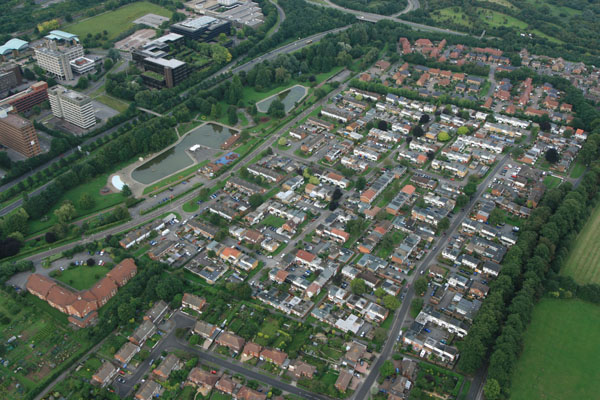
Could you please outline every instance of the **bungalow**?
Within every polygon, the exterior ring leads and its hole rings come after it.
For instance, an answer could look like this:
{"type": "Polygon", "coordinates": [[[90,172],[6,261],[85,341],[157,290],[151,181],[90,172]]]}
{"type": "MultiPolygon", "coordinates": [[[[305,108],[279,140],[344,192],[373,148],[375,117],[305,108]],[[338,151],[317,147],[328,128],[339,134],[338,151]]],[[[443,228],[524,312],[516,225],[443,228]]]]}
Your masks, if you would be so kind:
{"type": "Polygon", "coordinates": [[[215,389],[227,394],[232,395],[236,387],[236,385],[234,381],[224,376],[215,384],[215,389]]]}
{"type": "Polygon", "coordinates": [[[212,338],[217,331],[217,327],[214,325],[204,321],[197,321],[193,329],[193,333],[198,335],[205,339],[209,339],[212,338]]]}
{"type": "Polygon", "coordinates": [[[206,396],[215,385],[220,378],[216,375],[212,374],[209,372],[195,366],[190,372],[188,376],[186,384],[189,384],[197,387],[199,392],[206,396]]]}
{"type": "Polygon", "coordinates": [[[297,379],[305,378],[312,379],[316,371],[316,367],[300,360],[295,360],[289,365],[288,371],[297,379]]]}
{"type": "Polygon", "coordinates": [[[277,365],[277,366],[282,367],[287,359],[288,357],[287,353],[278,350],[272,349],[264,349],[260,354],[260,360],[264,360],[277,365]]]}
{"type": "Polygon", "coordinates": [[[267,398],[267,394],[262,393],[250,388],[246,386],[242,386],[239,391],[235,394],[235,399],[240,400],[266,400],[267,398]]]}
{"type": "Polygon", "coordinates": [[[259,358],[263,347],[253,342],[247,342],[244,347],[241,355],[247,358],[259,358]]]}
{"type": "Polygon", "coordinates": [[[202,313],[202,309],[206,303],[205,299],[196,295],[188,293],[184,293],[182,300],[182,305],[184,308],[188,308],[193,310],[199,313],[202,313]]]}
{"type": "Polygon", "coordinates": [[[339,375],[334,385],[336,389],[337,389],[341,392],[346,392],[347,389],[353,376],[348,370],[344,369],[345,370],[341,370],[339,375]]]}
{"type": "Polygon", "coordinates": [[[223,332],[217,339],[216,341],[218,345],[223,346],[228,348],[235,353],[239,353],[243,348],[245,341],[244,339],[232,333],[227,332],[223,332]]]}

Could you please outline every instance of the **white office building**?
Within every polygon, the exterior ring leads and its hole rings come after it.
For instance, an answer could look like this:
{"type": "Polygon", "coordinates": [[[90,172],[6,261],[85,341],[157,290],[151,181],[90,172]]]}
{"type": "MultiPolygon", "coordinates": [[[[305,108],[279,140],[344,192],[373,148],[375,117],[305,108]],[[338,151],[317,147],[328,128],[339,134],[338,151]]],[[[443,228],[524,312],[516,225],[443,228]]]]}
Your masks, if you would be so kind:
{"type": "Polygon", "coordinates": [[[44,47],[36,48],[35,51],[35,57],[39,66],[43,69],[59,79],[69,80],[73,79],[72,67],[70,61],[84,57],[84,50],[82,46],[78,44],[68,47],[60,47],[53,41],[48,41],[44,47]]]}
{"type": "Polygon", "coordinates": [[[58,85],[48,90],[48,95],[53,115],[84,129],[90,128],[96,124],[95,112],[91,100],[88,96],[82,94],[65,88],[62,86],[58,85]]]}

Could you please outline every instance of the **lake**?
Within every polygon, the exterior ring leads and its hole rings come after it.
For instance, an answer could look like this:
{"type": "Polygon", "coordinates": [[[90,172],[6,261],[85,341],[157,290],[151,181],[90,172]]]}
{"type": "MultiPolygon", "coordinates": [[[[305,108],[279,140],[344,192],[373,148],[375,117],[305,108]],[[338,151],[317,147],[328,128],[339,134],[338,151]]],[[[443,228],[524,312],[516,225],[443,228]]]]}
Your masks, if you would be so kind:
{"type": "Polygon", "coordinates": [[[219,150],[221,145],[230,137],[239,131],[213,123],[207,123],[192,130],[177,144],[138,167],[132,173],[132,178],[137,181],[143,184],[149,184],[168,176],[180,170],[192,165],[197,162],[185,152],[191,147],[195,145],[200,145],[212,149],[219,150]]]}
{"type": "Polygon", "coordinates": [[[308,90],[306,87],[300,85],[296,85],[279,93],[271,96],[257,103],[256,104],[257,110],[263,113],[267,113],[269,108],[271,104],[275,99],[279,99],[284,105],[285,111],[287,113],[294,108],[295,104],[298,102],[307,94],[308,90]]]}

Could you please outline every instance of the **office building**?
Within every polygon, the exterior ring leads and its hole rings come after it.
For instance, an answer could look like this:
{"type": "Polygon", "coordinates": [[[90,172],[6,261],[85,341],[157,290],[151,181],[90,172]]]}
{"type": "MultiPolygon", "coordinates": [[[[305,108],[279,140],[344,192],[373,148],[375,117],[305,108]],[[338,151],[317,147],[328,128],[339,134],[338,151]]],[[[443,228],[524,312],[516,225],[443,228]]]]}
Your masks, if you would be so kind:
{"type": "Polygon", "coordinates": [[[84,52],[83,48],[79,43],[78,36],[61,31],[54,30],[45,36],[46,40],[45,44],[41,47],[35,49],[35,57],[39,66],[43,69],[59,79],[69,80],[73,79],[73,74],[71,65],[71,61],[84,57],[84,52]]]}
{"type": "Polygon", "coordinates": [[[1,100],[0,101],[0,106],[4,106],[9,105],[13,107],[15,113],[23,113],[28,111],[34,106],[42,103],[48,99],[47,89],[48,87],[47,83],[43,81],[35,82],[27,89],[14,95],[1,100]]]}
{"type": "Polygon", "coordinates": [[[93,71],[95,67],[95,62],[88,58],[84,57],[80,57],[70,61],[69,63],[71,67],[72,71],[80,75],[93,71]]]}
{"type": "Polygon", "coordinates": [[[4,97],[11,90],[22,83],[22,75],[21,70],[19,65],[10,63],[0,66],[0,97],[4,97]]]}
{"type": "Polygon", "coordinates": [[[49,89],[48,92],[51,108],[53,115],[77,126],[84,129],[90,128],[96,124],[95,112],[91,100],[88,96],[82,94],[65,88],[62,86],[58,85],[49,89]]]}
{"type": "Polygon", "coordinates": [[[16,38],[9,39],[4,45],[0,46],[0,59],[6,59],[12,56],[15,57],[19,55],[22,52],[26,51],[29,47],[29,43],[23,40],[16,38]]]}
{"type": "Polygon", "coordinates": [[[216,39],[221,33],[230,34],[231,28],[231,22],[207,16],[203,16],[201,17],[189,19],[175,24],[170,27],[171,32],[179,34],[194,40],[200,40],[206,42],[216,39]]]}
{"type": "Polygon", "coordinates": [[[16,151],[29,158],[37,155],[41,153],[41,149],[38,140],[34,126],[30,121],[16,114],[12,113],[12,106],[0,107],[0,144],[16,151]]]}
{"type": "Polygon", "coordinates": [[[144,59],[143,64],[145,71],[142,76],[144,83],[152,87],[162,88],[163,87],[171,88],[182,82],[189,74],[189,66],[184,62],[174,59],[154,58],[148,57],[144,59]]]}

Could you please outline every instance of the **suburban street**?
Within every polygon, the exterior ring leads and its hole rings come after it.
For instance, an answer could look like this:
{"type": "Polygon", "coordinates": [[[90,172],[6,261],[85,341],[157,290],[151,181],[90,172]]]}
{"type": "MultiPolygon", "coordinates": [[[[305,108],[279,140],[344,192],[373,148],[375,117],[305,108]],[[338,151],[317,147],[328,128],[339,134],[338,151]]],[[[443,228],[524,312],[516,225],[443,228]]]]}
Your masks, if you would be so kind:
{"type": "Polygon", "coordinates": [[[144,375],[149,372],[150,362],[158,359],[163,351],[183,350],[196,356],[202,361],[208,362],[219,366],[231,372],[243,375],[250,379],[256,380],[268,385],[293,394],[309,400],[325,400],[327,397],[312,393],[303,389],[284,382],[277,378],[261,373],[255,367],[250,367],[235,360],[229,360],[218,357],[211,352],[202,350],[197,346],[192,346],[180,340],[175,335],[176,328],[181,328],[188,329],[193,327],[196,321],[195,319],[181,312],[177,311],[172,316],[169,322],[173,325],[164,337],[152,351],[147,359],[138,366],[133,374],[125,378],[125,383],[115,382],[113,386],[121,397],[127,396],[131,391],[136,383],[140,381],[144,375]]]}
{"type": "MultiPolygon", "coordinates": [[[[468,206],[462,211],[455,215],[446,234],[437,239],[437,242],[412,275],[407,284],[408,290],[400,309],[396,312],[393,324],[380,356],[377,360],[371,367],[369,375],[362,381],[360,386],[355,392],[352,399],[359,400],[368,398],[369,390],[373,385],[379,373],[379,369],[385,360],[390,358],[392,354],[412,301],[415,295],[414,288],[412,284],[415,279],[421,275],[421,271],[425,271],[438,256],[446,246],[450,237],[455,234],[464,217],[470,213],[479,198],[485,190],[493,178],[509,159],[508,153],[498,163],[494,169],[490,172],[485,180],[479,185],[477,190],[468,206]]],[[[477,386],[474,381],[472,386],[477,386]]],[[[469,399],[474,399],[474,397],[469,397],[469,399]]]]}

